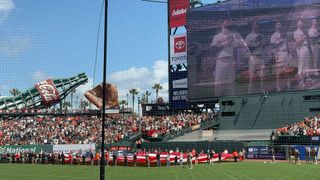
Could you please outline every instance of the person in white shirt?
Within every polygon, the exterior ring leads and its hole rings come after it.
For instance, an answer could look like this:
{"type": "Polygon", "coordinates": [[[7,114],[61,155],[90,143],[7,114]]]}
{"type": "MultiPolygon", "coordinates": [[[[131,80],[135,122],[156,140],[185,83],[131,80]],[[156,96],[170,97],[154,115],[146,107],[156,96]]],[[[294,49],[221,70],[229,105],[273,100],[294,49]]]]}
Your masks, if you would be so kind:
{"type": "MultiPolygon", "coordinates": [[[[254,22],[252,27],[252,31],[250,34],[249,33],[245,39],[245,43],[249,50],[250,50],[249,67],[249,88],[248,92],[252,94],[253,82],[254,78],[259,78],[263,77],[264,73],[264,66],[261,59],[262,54],[263,50],[263,37],[262,33],[259,32],[259,24],[256,20],[256,22],[254,22]]],[[[260,86],[262,85],[260,82],[260,86]]]]}
{"type": "Polygon", "coordinates": [[[211,43],[211,48],[213,48],[220,49],[216,57],[216,64],[214,73],[215,81],[214,83],[215,87],[215,92],[216,94],[223,93],[227,93],[223,91],[229,91],[228,95],[229,94],[234,94],[234,89],[233,87],[222,89],[220,88],[222,84],[225,84],[234,83],[235,79],[235,70],[234,51],[234,47],[236,47],[238,43],[236,42],[240,39],[241,39],[239,34],[231,31],[229,28],[230,24],[228,20],[224,20],[221,26],[221,32],[213,37],[213,39],[211,43]]]}
{"type": "Polygon", "coordinates": [[[211,157],[210,161],[210,165],[212,165],[214,161],[215,152],[216,151],[212,150],[210,156],[211,157]]]}
{"type": "Polygon", "coordinates": [[[308,47],[307,36],[304,32],[303,29],[303,24],[302,20],[298,20],[297,24],[297,28],[295,32],[294,33],[294,39],[296,43],[297,48],[296,48],[298,60],[298,72],[300,83],[301,88],[304,88],[304,82],[306,79],[307,75],[307,71],[309,68],[309,61],[310,55],[308,47]]]}
{"type": "Polygon", "coordinates": [[[181,150],[180,155],[180,167],[183,167],[183,152],[181,150]]]}
{"type": "Polygon", "coordinates": [[[170,152],[166,151],[167,153],[166,159],[167,165],[167,167],[170,167],[170,152]]]}
{"type": "Polygon", "coordinates": [[[289,57],[287,44],[287,40],[283,35],[282,29],[282,25],[280,22],[276,22],[275,26],[276,32],[273,33],[270,39],[270,42],[274,49],[275,59],[276,79],[277,92],[281,90],[280,83],[280,73],[282,73],[284,69],[286,69],[289,65],[289,57]]]}
{"type": "Polygon", "coordinates": [[[229,153],[227,149],[225,149],[223,153],[226,154],[228,154],[229,153]]]}
{"type": "MultiPolygon", "coordinates": [[[[313,19],[311,23],[311,27],[308,32],[309,37],[311,41],[311,48],[313,56],[312,61],[314,71],[315,70],[319,69],[318,68],[319,59],[319,55],[320,45],[319,46],[320,40],[320,35],[317,26],[318,24],[316,19],[313,19]]],[[[315,75],[319,75],[319,72],[317,71],[316,70],[315,75]]]]}

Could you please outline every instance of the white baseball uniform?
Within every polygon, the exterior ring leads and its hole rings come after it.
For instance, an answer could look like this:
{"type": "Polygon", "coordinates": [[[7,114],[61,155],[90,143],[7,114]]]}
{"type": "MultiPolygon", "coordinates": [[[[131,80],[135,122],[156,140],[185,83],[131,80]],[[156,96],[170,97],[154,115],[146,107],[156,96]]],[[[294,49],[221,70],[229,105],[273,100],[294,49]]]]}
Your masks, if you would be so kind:
{"type": "Polygon", "coordinates": [[[309,55],[310,57],[309,51],[307,45],[307,43],[306,36],[302,30],[298,29],[294,32],[294,38],[296,42],[304,40],[302,44],[297,44],[297,50],[296,48],[298,60],[298,73],[299,75],[303,74],[307,73],[306,72],[309,68],[309,55]]]}
{"type": "Polygon", "coordinates": [[[235,79],[235,63],[233,58],[234,38],[233,34],[229,31],[224,31],[214,36],[214,37],[211,44],[212,47],[221,47],[223,48],[218,54],[216,58],[216,63],[215,72],[214,77],[215,75],[215,84],[216,94],[221,84],[232,83],[234,83],[235,79]]]}
{"type": "MultiPolygon", "coordinates": [[[[312,42],[311,45],[311,47],[313,55],[313,64],[312,62],[313,66],[313,69],[318,69],[319,54],[320,46],[318,43],[319,42],[312,42]]],[[[320,35],[318,31],[318,29],[311,27],[308,32],[310,39],[318,40],[318,39],[320,35]]]]}
{"type": "MultiPolygon", "coordinates": [[[[280,32],[276,32],[274,33],[273,33],[270,39],[270,43],[275,46],[275,68],[277,76],[276,79],[276,87],[277,91],[280,91],[282,89],[280,85],[280,79],[279,75],[283,72],[283,70],[289,66],[289,58],[288,49],[286,43],[287,40],[283,38],[283,37],[280,32]]],[[[288,81],[288,86],[290,86],[289,83],[288,81]]]]}
{"type": "Polygon", "coordinates": [[[259,37],[262,38],[262,34],[261,33],[251,32],[252,33],[248,34],[245,40],[246,45],[247,45],[251,52],[251,57],[249,61],[249,68],[250,76],[253,76],[257,74],[258,71],[259,73],[261,66],[261,60],[260,58],[262,54],[262,39],[259,39],[259,37]],[[255,48],[252,50],[250,49],[255,48]]]}
{"type": "Polygon", "coordinates": [[[276,65],[275,65],[277,73],[279,73],[281,72],[283,68],[287,68],[289,66],[289,62],[288,51],[286,44],[286,39],[285,39],[282,37],[280,32],[277,32],[273,33],[270,39],[270,43],[273,44],[278,47],[275,50],[276,65]]]}
{"type": "MultiPolygon", "coordinates": [[[[249,69],[249,80],[248,93],[252,93],[253,89],[254,89],[252,79],[253,81],[253,77],[257,76],[262,77],[264,76],[264,70],[263,65],[261,61],[261,57],[263,49],[262,48],[262,35],[261,33],[257,33],[253,31],[250,34],[249,33],[245,39],[245,42],[250,51],[249,62],[248,61],[249,69]]],[[[260,87],[257,87],[263,89],[263,85],[261,81],[260,82],[260,87]]]]}
{"type": "Polygon", "coordinates": [[[235,62],[233,58],[233,50],[234,46],[235,38],[232,32],[226,30],[214,36],[211,45],[213,47],[221,47],[222,49],[218,54],[216,58],[216,64],[214,78],[215,76],[215,93],[216,95],[227,94],[234,94],[235,69],[235,62]],[[222,88],[221,84],[229,84],[229,87],[226,87],[222,88]]]}

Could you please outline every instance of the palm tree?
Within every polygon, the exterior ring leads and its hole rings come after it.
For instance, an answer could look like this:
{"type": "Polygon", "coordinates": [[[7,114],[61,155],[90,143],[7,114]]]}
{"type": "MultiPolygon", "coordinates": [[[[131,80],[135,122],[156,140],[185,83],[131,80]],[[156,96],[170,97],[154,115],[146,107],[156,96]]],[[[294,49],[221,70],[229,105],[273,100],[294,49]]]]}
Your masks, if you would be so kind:
{"type": "Polygon", "coordinates": [[[80,105],[80,109],[81,109],[85,110],[89,105],[89,103],[87,101],[83,100],[81,100],[80,105]]]}
{"type": "Polygon", "coordinates": [[[133,88],[134,89],[130,89],[129,91],[132,96],[132,101],[133,99],[132,104],[132,110],[134,113],[134,107],[135,95],[137,95],[139,93],[138,90],[133,88]]]}
{"type": "Polygon", "coordinates": [[[69,101],[65,101],[62,105],[66,112],[67,112],[68,107],[71,107],[71,103],[69,101]]]}
{"type": "Polygon", "coordinates": [[[10,90],[10,94],[14,96],[17,96],[21,94],[21,93],[18,89],[14,88],[10,90]]]}
{"type": "Polygon", "coordinates": [[[121,100],[119,103],[121,107],[121,109],[124,109],[124,107],[127,103],[127,101],[125,100],[121,100]]]}
{"type": "Polygon", "coordinates": [[[147,91],[146,91],[143,96],[144,98],[145,96],[145,103],[149,103],[149,100],[148,99],[151,94],[151,92],[147,91]]]}
{"type": "Polygon", "coordinates": [[[147,100],[148,100],[146,96],[146,94],[143,94],[141,98],[141,100],[140,98],[138,103],[140,104],[144,104],[148,103],[147,100]]]}
{"type": "Polygon", "coordinates": [[[202,0],[190,0],[190,5],[192,8],[201,6],[204,4],[200,1],[202,0]]]}
{"type": "Polygon", "coordinates": [[[158,94],[159,90],[163,89],[163,88],[160,83],[155,83],[153,87],[151,88],[154,89],[155,89],[156,93],[156,102],[158,98],[158,94]]]}
{"type": "Polygon", "coordinates": [[[70,95],[71,100],[70,98],[71,105],[72,110],[73,108],[73,96],[76,91],[77,90],[73,89],[70,94],[70,95]]]}

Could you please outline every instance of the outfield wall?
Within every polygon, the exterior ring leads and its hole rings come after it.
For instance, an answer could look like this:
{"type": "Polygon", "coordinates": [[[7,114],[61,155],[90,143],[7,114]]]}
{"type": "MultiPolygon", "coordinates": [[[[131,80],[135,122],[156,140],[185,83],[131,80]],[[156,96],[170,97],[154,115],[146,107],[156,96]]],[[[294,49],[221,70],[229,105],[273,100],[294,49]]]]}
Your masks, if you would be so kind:
{"type": "Polygon", "coordinates": [[[306,117],[312,116],[320,112],[320,90],[311,90],[307,91],[288,92],[284,93],[260,94],[240,96],[219,97],[219,103],[221,112],[219,117],[220,123],[220,129],[224,130],[243,129],[273,129],[302,120],[306,117]]]}
{"type": "Polygon", "coordinates": [[[177,148],[184,151],[191,150],[194,148],[197,152],[201,152],[202,149],[204,153],[208,150],[213,150],[218,153],[218,152],[222,152],[226,149],[230,152],[242,150],[245,146],[245,142],[243,141],[198,141],[196,142],[154,142],[142,143],[141,146],[142,149],[152,150],[157,149],[167,150],[171,150],[175,151],[176,149],[177,148]]]}
{"type": "Polygon", "coordinates": [[[90,151],[92,150],[94,152],[96,148],[96,145],[94,144],[66,144],[64,145],[10,145],[0,146],[0,154],[7,154],[26,153],[39,153],[44,152],[48,153],[59,152],[80,151],[78,150],[85,151],[90,151]]]}

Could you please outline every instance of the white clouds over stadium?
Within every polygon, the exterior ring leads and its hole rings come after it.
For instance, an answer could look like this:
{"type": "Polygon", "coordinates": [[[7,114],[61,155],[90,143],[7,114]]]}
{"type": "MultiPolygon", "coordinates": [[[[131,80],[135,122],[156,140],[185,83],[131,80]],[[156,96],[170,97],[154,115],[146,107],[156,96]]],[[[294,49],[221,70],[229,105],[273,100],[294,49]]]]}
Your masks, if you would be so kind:
{"type": "Polygon", "coordinates": [[[9,13],[15,8],[14,2],[11,0],[0,0],[0,24],[7,18],[9,13]]]}
{"type": "MultiPolygon", "coordinates": [[[[120,100],[122,99],[127,100],[127,94],[129,94],[129,106],[132,107],[132,97],[129,93],[130,89],[134,88],[138,89],[140,98],[143,92],[148,91],[152,93],[150,98],[149,96],[149,101],[155,101],[155,91],[151,88],[155,83],[159,83],[162,85],[163,89],[159,91],[159,97],[163,97],[167,102],[168,98],[168,65],[167,61],[163,60],[157,60],[151,68],[143,67],[130,67],[130,68],[112,73],[111,75],[107,77],[107,81],[117,86],[120,100]]],[[[88,79],[88,83],[77,88],[76,94],[80,97],[88,90],[93,88],[92,87],[93,80],[90,76],[88,79]]],[[[35,72],[34,77],[43,76],[45,73],[41,72],[35,72]]],[[[137,99],[135,102],[135,106],[137,106],[137,99]]]]}
{"type": "Polygon", "coordinates": [[[159,92],[159,96],[163,97],[166,100],[168,100],[168,66],[167,61],[163,60],[159,60],[154,63],[153,68],[139,67],[141,68],[133,67],[126,70],[114,72],[109,78],[108,76],[108,81],[109,81],[117,86],[119,91],[119,99],[126,99],[126,94],[129,93],[129,89],[135,88],[139,90],[140,94],[145,92],[147,90],[152,93],[150,100],[155,100],[155,93],[151,87],[156,83],[160,83],[164,88],[159,92]]]}

